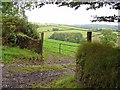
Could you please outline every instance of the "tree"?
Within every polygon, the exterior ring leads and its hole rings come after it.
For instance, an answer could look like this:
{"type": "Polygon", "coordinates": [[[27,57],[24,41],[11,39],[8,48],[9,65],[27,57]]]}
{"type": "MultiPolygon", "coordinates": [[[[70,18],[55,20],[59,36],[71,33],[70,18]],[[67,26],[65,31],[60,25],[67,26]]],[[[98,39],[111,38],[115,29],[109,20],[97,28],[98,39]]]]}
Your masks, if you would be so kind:
{"type": "Polygon", "coordinates": [[[115,45],[117,41],[117,34],[112,32],[112,30],[102,30],[101,32],[102,36],[100,38],[102,43],[105,44],[115,46],[115,45]]]}
{"type": "Polygon", "coordinates": [[[0,3],[0,11],[2,18],[2,37],[4,37],[8,44],[11,45],[15,45],[16,43],[15,44],[16,40],[16,37],[17,33],[21,32],[33,38],[37,39],[39,38],[39,34],[37,34],[37,33],[34,29],[38,27],[37,25],[33,26],[35,25],[28,23],[27,16],[25,14],[25,10],[30,7],[29,3],[22,2],[18,2],[12,1],[14,2],[4,2],[0,3]],[[26,31],[30,31],[28,32],[26,34],[26,31]]]}
{"type": "Polygon", "coordinates": [[[25,27],[27,20],[27,16],[26,18],[25,13],[24,8],[23,8],[21,3],[17,2],[2,2],[0,5],[0,12],[2,16],[2,28],[3,32],[12,32],[10,31],[14,32],[18,31],[24,28],[25,28],[25,27]]]}

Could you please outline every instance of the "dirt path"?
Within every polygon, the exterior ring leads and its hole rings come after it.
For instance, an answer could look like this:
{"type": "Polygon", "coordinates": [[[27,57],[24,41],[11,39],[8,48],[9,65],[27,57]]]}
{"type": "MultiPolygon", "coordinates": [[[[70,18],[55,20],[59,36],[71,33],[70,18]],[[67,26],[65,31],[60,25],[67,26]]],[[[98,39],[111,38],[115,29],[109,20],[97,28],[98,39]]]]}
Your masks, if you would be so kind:
{"type": "Polygon", "coordinates": [[[45,62],[38,64],[37,62],[38,65],[31,64],[23,65],[25,64],[20,64],[14,65],[16,64],[10,65],[5,65],[2,70],[3,70],[2,77],[3,75],[3,79],[2,86],[4,88],[32,88],[32,86],[39,83],[39,85],[44,86],[46,84],[48,84],[54,80],[55,80],[62,75],[69,74],[74,74],[75,70],[75,68],[69,66],[75,64],[75,58],[69,57],[70,58],[62,57],[58,58],[50,54],[48,55],[49,59],[49,60],[45,62]],[[66,68],[68,69],[66,70],[52,70],[40,72],[22,73],[14,73],[9,71],[9,69],[22,68],[22,67],[33,66],[33,65],[36,66],[41,65],[39,64],[45,65],[60,65],[65,67],[66,68]]]}

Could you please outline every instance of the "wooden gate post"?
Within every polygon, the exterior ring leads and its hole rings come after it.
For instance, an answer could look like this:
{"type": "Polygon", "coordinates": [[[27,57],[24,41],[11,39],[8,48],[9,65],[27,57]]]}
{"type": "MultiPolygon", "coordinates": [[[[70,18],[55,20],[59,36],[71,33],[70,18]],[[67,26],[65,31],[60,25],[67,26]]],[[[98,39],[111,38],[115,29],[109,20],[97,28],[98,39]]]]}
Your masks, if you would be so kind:
{"type": "Polygon", "coordinates": [[[92,32],[88,31],[90,32],[87,32],[87,41],[90,42],[92,41],[92,32]]]}
{"type": "Polygon", "coordinates": [[[59,54],[61,54],[61,42],[59,45],[59,54]]]}
{"type": "Polygon", "coordinates": [[[120,49],[120,31],[118,31],[118,46],[120,49]]]}
{"type": "Polygon", "coordinates": [[[42,59],[43,55],[42,57],[43,53],[43,46],[44,36],[44,32],[42,32],[41,35],[41,48],[40,52],[41,58],[42,59]]]}

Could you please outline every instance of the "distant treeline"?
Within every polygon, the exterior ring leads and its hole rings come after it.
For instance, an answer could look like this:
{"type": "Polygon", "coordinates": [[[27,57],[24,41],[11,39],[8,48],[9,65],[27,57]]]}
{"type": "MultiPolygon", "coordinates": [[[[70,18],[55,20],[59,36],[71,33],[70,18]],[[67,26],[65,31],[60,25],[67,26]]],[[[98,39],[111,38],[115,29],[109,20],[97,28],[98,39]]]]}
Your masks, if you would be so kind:
{"type": "Polygon", "coordinates": [[[116,31],[120,30],[118,29],[118,25],[112,25],[100,24],[85,24],[83,25],[71,25],[77,27],[77,28],[81,28],[92,29],[100,30],[103,29],[110,29],[114,31],[118,30],[116,31]]]}
{"type": "Polygon", "coordinates": [[[75,43],[80,43],[84,41],[83,36],[80,32],[54,32],[50,37],[49,39],[59,40],[63,41],[67,41],[75,43]]]}

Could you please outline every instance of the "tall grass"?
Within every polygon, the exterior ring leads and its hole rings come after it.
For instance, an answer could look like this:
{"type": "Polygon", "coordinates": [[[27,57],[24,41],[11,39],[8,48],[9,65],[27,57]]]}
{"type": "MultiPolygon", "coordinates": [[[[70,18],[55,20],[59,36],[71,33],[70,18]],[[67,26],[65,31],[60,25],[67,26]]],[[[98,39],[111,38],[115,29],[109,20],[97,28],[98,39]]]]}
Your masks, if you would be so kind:
{"type": "Polygon", "coordinates": [[[2,49],[2,58],[1,62],[5,63],[6,64],[10,63],[15,60],[23,57],[26,58],[31,58],[36,57],[39,55],[37,53],[26,49],[20,49],[19,47],[15,47],[3,46],[2,49]]]}
{"type": "Polygon", "coordinates": [[[60,79],[56,81],[53,81],[50,86],[52,88],[76,88],[75,80],[74,79],[74,75],[67,75],[63,77],[58,78],[60,79]]]}

